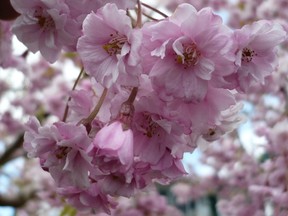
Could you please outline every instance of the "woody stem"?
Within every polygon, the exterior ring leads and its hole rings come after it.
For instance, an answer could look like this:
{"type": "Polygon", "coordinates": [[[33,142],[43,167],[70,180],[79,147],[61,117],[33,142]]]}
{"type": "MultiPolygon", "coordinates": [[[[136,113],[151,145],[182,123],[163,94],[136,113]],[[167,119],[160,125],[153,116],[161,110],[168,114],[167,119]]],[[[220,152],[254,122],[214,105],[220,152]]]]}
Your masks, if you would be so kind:
{"type": "Polygon", "coordinates": [[[141,3],[143,6],[148,8],[157,13],[161,15],[165,18],[169,17],[168,16],[162,12],[155,8],[147,4],[143,3],[141,3]]]}
{"type": "MultiPolygon", "coordinates": [[[[64,114],[62,120],[64,122],[66,121],[69,109],[69,108],[68,104],[71,99],[71,96],[69,96],[68,100],[67,100],[65,109],[64,114]]],[[[82,67],[80,72],[76,80],[75,81],[74,85],[73,86],[72,91],[75,90],[76,87],[81,77],[84,72],[84,68],[82,67]]]]}
{"type": "Polygon", "coordinates": [[[88,124],[92,122],[95,118],[100,110],[101,106],[102,106],[108,91],[107,87],[106,89],[105,87],[100,98],[97,104],[94,108],[93,110],[88,117],[83,119],[79,122],[78,121],[78,125],[81,124],[87,125],[88,124]]]}

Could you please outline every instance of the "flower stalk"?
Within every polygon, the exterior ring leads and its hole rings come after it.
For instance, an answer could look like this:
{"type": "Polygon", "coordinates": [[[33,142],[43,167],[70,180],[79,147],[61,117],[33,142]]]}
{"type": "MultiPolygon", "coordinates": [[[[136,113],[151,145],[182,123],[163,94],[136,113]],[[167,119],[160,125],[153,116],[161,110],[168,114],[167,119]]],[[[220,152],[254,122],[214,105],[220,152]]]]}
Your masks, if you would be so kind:
{"type": "MultiPolygon", "coordinates": [[[[64,114],[62,120],[64,122],[66,121],[69,109],[69,105],[68,104],[71,99],[71,96],[69,96],[68,101],[67,99],[66,106],[64,112],[64,114]]],[[[73,88],[72,86],[72,91],[74,91],[76,87],[79,82],[80,79],[84,72],[84,68],[82,67],[80,72],[77,78],[74,83],[73,88]]]]}

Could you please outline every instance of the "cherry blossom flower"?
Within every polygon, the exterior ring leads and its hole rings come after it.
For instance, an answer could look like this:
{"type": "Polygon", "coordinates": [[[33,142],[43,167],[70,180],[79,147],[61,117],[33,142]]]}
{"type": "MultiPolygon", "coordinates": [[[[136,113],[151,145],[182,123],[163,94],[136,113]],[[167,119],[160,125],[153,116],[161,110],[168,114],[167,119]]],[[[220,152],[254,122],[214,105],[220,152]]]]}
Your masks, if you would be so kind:
{"type": "Polygon", "coordinates": [[[101,128],[96,134],[92,144],[87,150],[88,155],[93,158],[91,163],[95,166],[90,173],[90,178],[98,182],[104,192],[114,196],[131,196],[134,192],[137,185],[133,178],[134,174],[134,170],[132,166],[134,162],[134,146],[133,133],[130,127],[134,111],[133,105],[129,104],[123,103],[117,119],[101,128]]]}
{"type": "Polygon", "coordinates": [[[230,74],[234,71],[232,47],[231,38],[233,32],[224,26],[220,17],[212,13],[210,9],[206,8],[197,12],[193,6],[188,4],[180,4],[177,8],[173,15],[167,19],[153,24],[148,23],[143,29],[144,37],[143,50],[144,54],[143,67],[145,72],[149,74],[155,91],[157,91],[164,100],[172,100],[168,97],[178,98],[188,102],[199,102],[206,96],[208,83],[223,87],[224,85],[221,80],[221,77],[230,74]]]}
{"type": "Polygon", "coordinates": [[[125,173],[131,166],[133,162],[133,134],[131,129],[127,129],[123,128],[123,123],[116,121],[112,123],[103,127],[96,135],[93,141],[93,145],[90,146],[87,150],[89,155],[93,157],[92,163],[98,166],[100,170],[101,170],[105,173],[109,173],[113,172],[118,171],[125,173]]]}
{"type": "Polygon", "coordinates": [[[209,86],[205,98],[200,102],[195,104],[193,103],[186,103],[182,104],[177,110],[181,113],[181,122],[187,122],[183,125],[189,125],[191,133],[189,133],[191,145],[194,146],[197,142],[198,138],[202,137],[206,140],[210,140],[210,141],[218,139],[222,135],[230,131],[238,125],[242,118],[238,115],[241,108],[240,104],[236,106],[236,102],[233,94],[229,90],[220,88],[213,88],[209,86]]]}
{"type": "Polygon", "coordinates": [[[121,171],[119,172],[112,173],[103,177],[101,177],[101,179],[97,181],[99,186],[100,186],[104,193],[108,194],[115,197],[120,196],[126,197],[130,197],[134,195],[136,191],[136,189],[142,188],[138,186],[136,180],[133,175],[135,173],[131,173],[135,170],[131,169],[125,172],[127,172],[127,173],[124,177],[123,173],[121,171]]]}
{"type": "Polygon", "coordinates": [[[56,0],[42,0],[40,1],[36,0],[32,0],[28,2],[24,2],[20,0],[14,0],[10,2],[18,13],[22,14],[15,20],[13,27],[13,31],[20,41],[24,43],[28,47],[30,51],[34,52],[40,51],[43,57],[50,62],[54,62],[58,59],[61,49],[65,46],[72,46],[76,44],[76,39],[73,35],[73,32],[68,31],[66,26],[71,24],[69,17],[69,9],[63,0],[58,1],[56,0]]]}
{"type": "Polygon", "coordinates": [[[135,105],[136,110],[134,119],[133,124],[133,128],[135,144],[134,154],[135,154],[143,161],[147,162],[151,165],[157,164],[166,152],[168,148],[171,154],[176,158],[182,158],[184,152],[195,150],[187,145],[187,140],[181,136],[184,135],[185,129],[179,122],[179,118],[171,115],[178,115],[172,111],[168,104],[162,101],[154,94],[150,94],[140,98],[135,105]]]}
{"type": "Polygon", "coordinates": [[[104,211],[108,214],[112,213],[111,212],[110,209],[116,207],[116,202],[109,196],[103,193],[101,189],[98,185],[97,183],[92,183],[89,188],[85,189],[75,188],[77,187],[72,187],[58,188],[57,191],[60,194],[66,197],[69,204],[73,205],[73,206],[82,211],[91,212],[95,213],[104,211]]]}
{"type": "Polygon", "coordinates": [[[215,121],[215,126],[211,125],[206,134],[203,134],[203,138],[208,141],[214,141],[218,139],[225,134],[230,132],[237,128],[240,124],[244,122],[245,118],[244,115],[239,114],[243,107],[243,103],[239,103],[238,104],[232,105],[227,109],[222,111],[220,115],[218,120],[215,121]]]}
{"type": "Polygon", "coordinates": [[[239,67],[236,74],[236,78],[239,83],[239,90],[246,92],[252,84],[257,82],[264,84],[264,79],[274,71],[275,71],[277,64],[276,57],[276,53],[275,47],[286,39],[286,33],[280,25],[269,21],[265,21],[261,20],[250,25],[246,25],[242,28],[235,31],[234,37],[237,44],[237,52],[236,65],[239,67]]]}
{"type": "MultiPolygon", "coordinates": [[[[90,76],[94,77],[101,84],[105,87],[109,88],[117,79],[122,76],[126,77],[129,82],[124,84],[129,84],[134,86],[138,86],[138,75],[141,71],[139,68],[139,63],[140,59],[139,54],[139,50],[141,43],[141,34],[139,30],[133,30],[130,19],[124,10],[119,10],[115,4],[106,4],[103,8],[99,9],[96,13],[92,12],[86,18],[83,23],[83,36],[78,40],[77,49],[83,62],[85,69],[90,76]],[[111,17],[111,13],[114,13],[113,18],[111,17]]],[[[123,80],[123,78],[119,78],[119,79],[123,80]]]]}
{"type": "Polygon", "coordinates": [[[56,182],[57,186],[67,185],[82,187],[87,187],[89,183],[88,180],[88,171],[90,168],[90,163],[91,159],[86,155],[86,150],[91,141],[87,134],[86,130],[84,126],[77,126],[60,122],[56,123],[50,127],[47,126],[41,127],[39,121],[35,118],[31,118],[27,124],[27,132],[24,137],[24,147],[30,157],[39,157],[41,162],[42,169],[48,170],[56,182]]]}

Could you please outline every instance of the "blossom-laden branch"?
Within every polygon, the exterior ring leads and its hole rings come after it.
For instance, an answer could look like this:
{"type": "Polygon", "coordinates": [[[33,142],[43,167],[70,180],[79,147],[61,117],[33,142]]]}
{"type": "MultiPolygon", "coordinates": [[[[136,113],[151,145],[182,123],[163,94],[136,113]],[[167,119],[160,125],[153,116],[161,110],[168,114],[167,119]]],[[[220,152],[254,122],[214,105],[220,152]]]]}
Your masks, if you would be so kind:
{"type": "MultiPolygon", "coordinates": [[[[166,183],[186,174],[182,162],[184,153],[193,152],[201,140],[209,142],[215,141],[238,126],[241,121],[239,115],[241,108],[237,104],[234,92],[247,93],[250,87],[257,83],[262,83],[277,68],[275,47],[286,39],[286,33],[282,26],[265,20],[255,22],[236,30],[228,28],[219,15],[213,13],[212,9],[206,8],[199,10],[189,4],[180,4],[169,17],[156,9],[137,0],[110,1],[106,4],[97,1],[77,7],[71,3],[77,1],[57,1],[54,5],[42,0],[36,0],[23,3],[22,0],[12,0],[21,16],[17,20],[13,30],[19,39],[33,52],[39,51],[47,61],[54,62],[62,50],[73,50],[77,52],[85,70],[92,81],[87,85],[83,83],[83,89],[74,91],[68,101],[62,121],[42,126],[36,118],[32,117],[26,125],[26,132],[24,138],[24,149],[28,152],[28,156],[40,159],[41,167],[51,175],[55,182],[58,193],[77,209],[93,211],[99,210],[109,213],[115,207],[114,198],[121,196],[130,197],[137,191],[157,181],[166,183]],[[142,24],[142,6],[162,15],[163,19],[142,24]],[[131,18],[127,10],[138,4],[136,25],[132,25],[131,18]],[[90,92],[99,86],[104,89],[101,98],[93,100],[96,96],[90,92]],[[127,101],[127,89],[132,89],[127,101]],[[66,123],[69,107],[71,115],[66,123]]],[[[74,89],[79,80],[75,81],[74,89]]]]}

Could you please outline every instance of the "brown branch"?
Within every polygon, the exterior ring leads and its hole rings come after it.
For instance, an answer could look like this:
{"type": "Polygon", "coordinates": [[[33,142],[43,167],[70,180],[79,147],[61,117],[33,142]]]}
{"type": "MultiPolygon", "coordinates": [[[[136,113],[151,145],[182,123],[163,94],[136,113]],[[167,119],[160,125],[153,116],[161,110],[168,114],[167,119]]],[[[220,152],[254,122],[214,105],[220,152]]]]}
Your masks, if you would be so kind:
{"type": "MultiPolygon", "coordinates": [[[[77,85],[78,84],[80,79],[84,72],[84,68],[82,67],[80,72],[74,83],[73,88],[72,86],[72,91],[74,91],[77,85]]],[[[68,101],[67,99],[66,106],[64,112],[64,114],[62,120],[64,122],[65,122],[68,114],[69,107],[68,103],[70,102],[71,98],[71,96],[69,96],[68,101]]]]}
{"type": "Polygon", "coordinates": [[[23,206],[28,201],[35,196],[35,192],[30,192],[26,193],[20,193],[12,197],[0,195],[0,206],[8,206],[15,207],[15,208],[23,206]]]}
{"type": "Polygon", "coordinates": [[[102,106],[108,91],[107,87],[106,89],[105,87],[100,98],[98,102],[92,111],[87,118],[85,118],[79,121],[77,124],[78,125],[82,124],[86,126],[90,124],[95,118],[100,110],[101,106],[102,106]]]}
{"type": "Polygon", "coordinates": [[[161,15],[165,18],[166,18],[169,16],[159,10],[149,5],[142,2],[141,4],[145,7],[146,7],[157,13],[161,15]]]}
{"type": "Polygon", "coordinates": [[[280,93],[281,91],[283,95],[285,100],[284,103],[285,101],[285,106],[284,115],[288,116],[286,115],[288,115],[288,92],[286,86],[281,86],[279,89],[280,93]]]}
{"type": "Polygon", "coordinates": [[[24,139],[24,134],[20,134],[13,144],[11,144],[1,156],[0,159],[0,166],[4,165],[4,164],[10,160],[13,155],[15,151],[22,147],[24,139]]]}

